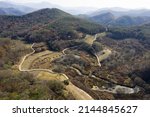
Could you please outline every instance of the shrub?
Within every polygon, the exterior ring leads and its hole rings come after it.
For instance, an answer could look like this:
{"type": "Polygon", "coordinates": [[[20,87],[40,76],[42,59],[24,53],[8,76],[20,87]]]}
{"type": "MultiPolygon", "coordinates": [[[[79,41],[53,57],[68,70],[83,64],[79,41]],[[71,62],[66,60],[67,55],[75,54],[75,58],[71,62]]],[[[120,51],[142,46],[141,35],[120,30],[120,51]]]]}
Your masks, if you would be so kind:
{"type": "Polygon", "coordinates": [[[67,85],[69,85],[69,80],[64,80],[64,84],[67,85]]]}

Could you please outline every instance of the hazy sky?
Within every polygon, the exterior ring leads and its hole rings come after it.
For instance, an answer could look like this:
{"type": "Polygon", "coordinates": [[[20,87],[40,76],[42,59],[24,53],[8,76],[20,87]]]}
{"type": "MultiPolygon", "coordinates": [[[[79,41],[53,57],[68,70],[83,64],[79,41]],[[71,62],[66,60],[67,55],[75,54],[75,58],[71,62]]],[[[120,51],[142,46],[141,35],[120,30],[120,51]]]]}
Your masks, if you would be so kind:
{"type": "Polygon", "coordinates": [[[21,2],[25,3],[30,2],[39,2],[44,1],[48,2],[62,6],[69,7],[81,7],[79,6],[86,7],[94,7],[98,8],[109,7],[116,7],[131,8],[146,8],[150,9],[150,0],[0,0],[1,1],[8,1],[21,2]]]}

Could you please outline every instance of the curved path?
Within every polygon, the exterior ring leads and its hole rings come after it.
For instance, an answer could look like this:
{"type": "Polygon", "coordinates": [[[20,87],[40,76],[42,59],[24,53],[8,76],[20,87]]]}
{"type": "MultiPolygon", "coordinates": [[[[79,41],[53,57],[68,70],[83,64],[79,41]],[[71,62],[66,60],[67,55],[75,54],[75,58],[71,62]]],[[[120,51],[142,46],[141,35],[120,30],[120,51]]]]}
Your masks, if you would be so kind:
{"type": "MultiPolygon", "coordinates": [[[[98,66],[101,67],[101,64],[98,56],[96,52],[94,54],[97,60],[98,66]]],[[[97,34],[96,34],[93,40],[93,42],[96,41],[97,37],[97,34]]],[[[95,51],[94,47],[93,50],[95,51]]]]}
{"type": "MultiPolygon", "coordinates": [[[[109,88],[104,87],[102,88],[96,87],[98,86],[93,86],[92,90],[103,91],[116,94],[118,93],[123,94],[131,94],[139,92],[139,87],[135,86],[137,87],[132,88],[125,86],[123,86],[113,83],[114,86],[109,88]]],[[[78,73],[79,76],[84,76],[78,69],[71,67],[70,68],[74,70],[78,73]]],[[[104,81],[108,83],[111,83],[111,81],[102,79],[104,81]]],[[[100,79],[94,75],[92,75],[93,78],[100,79]]]]}
{"type": "Polygon", "coordinates": [[[22,66],[25,60],[26,59],[30,56],[35,53],[35,52],[34,48],[33,50],[34,42],[31,47],[32,51],[32,52],[24,56],[20,64],[19,65],[19,71],[25,72],[23,71],[29,71],[31,70],[26,70],[22,69],[22,66]]]}
{"type": "MultiPolygon", "coordinates": [[[[131,94],[136,93],[140,91],[139,87],[135,86],[134,88],[130,88],[130,87],[123,86],[113,83],[115,86],[110,88],[105,88],[101,89],[97,87],[95,89],[93,85],[92,91],[93,90],[104,91],[112,93],[116,93],[131,94]]],[[[99,63],[103,60],[107,59],[112,52],[110,49],[106,48],[100,53],[104,53],[105,54],[100,54],[100,55],[99,57],[95,51],[95,55],[96,57],[98,62],[98,66],[102,67],[101,66],[101,63],[99,63]]],[[[97,37],[97,33],[94,38],[95,41],[97,37]]],[[[110,81],[106,80],[108,81],[106,82],[112,82],[110,81]]],[[[97,77],[93,75],[95,78],[97,77]]]]}
{"type": "Polygon", "coordinates": [[[62,50],[62,52],[65,56],[66,55],[65,51],[72,48],[79,47],[77,46],[72,46],[74,47],[69,47],[62,50]]]}
{"type": "MultiPolygon", "coordinates": [[[[107,49],[105,49],[100,53],[105,53],[99,56],[98,54],[100,54],[95,52],[94,54],[97,60],[98,66],[102,67],[101,66],[101,63],[99,63],[103,60],[107,59],[110,54],[112,53],[111,50],[107,49]]],[[[94,38],[94,39],[93,43],[97,38],[98,34],[96,34],[94,38]]],[[[94,49],[94,51],[95,51],[95,50],[94,49]]]]}
{"type": "MultiPolygon", "coordinates": [[[[80,100],[93,100],[93,98],[91,96],[81,89],[77,87],[70,82],[68,86],[66,87],[72,94],[75,98],[75,99],[80,100]]],[[[23,69],[22,66],[24,62],[27,58],[35,53],[35,51],[33,47],[34,46],[34,42],[31,47],[31,48],[33,51],[31,53],[24,56],[20,64],[19,65],[19,71],[24,72],[40,71],[42,71],[54,74],[59,74],[52,71],[53,70],[45,69],[23,69]]],[[[69,80],[68,76],[65,74],[61,73],[58,75],[62,75],[67,79],[65,80],[69,80]]]]}
{"type": "MultiPolygon", "coordinates": [[[[139,87],[135,86],[137,87],[131,88],[126,86],[122,86],[115,83],[115,81],[113,81],[114,86],[110,88],[105,88],[105,87],[100,89],[99,87],[95,86],[93,86],[92,90],[103,91],[116,94],[116,93],[131,94],[139,92],[139,87]]],[[[110,54],[112,53],[110,49],[105,48],[101,53],[105,53],[104,54],[100,54],[98,58],[98,56],[96,52],[94,53],[96,54],[94,54],[97,60],[98,66],[102,67],[101,66],[101,63],[99,63],[103,60],[107,59],[110,54]]],[[[70,68],[76,71],[78,75],[83,76],[84,76],[77,68],[71,67],[70,68]]],[[[66,55],[65,51],[70,48],[67,48],[62,51],[64,55],[66,55]]],[[[97,38],[97,34],[96,34],[93,40],[93,43],[97,38]]],[[[101,80],[111,83],[111,81],[103,79],[101,80]]],[[[94,78],[100,79],[94,75],[91,76],[94,78]]]]}
{"type": "MultiPolygon", "coordinates": [[[[101,68],[101,63],[99,62],[101,62],[96,52],[94,54],[97,60],[98,67],[99,65],[101,68]]],[[[76,47],[78,46],[72,46],[74,47],[69,47],[62,50],[62,52],[65,56],[66,55],[65,51],[72,48],[76,47]]],[[[95,34],[94,38],[91,44],[92,46],[92,44],[97,38],[98,34],[95,34]]],[[[95,51],[94,48],[93,50],[95,51]]]]}
{"type": "Polygon", "coordinates": [[[101,67],[101,65],[98,55],[96,53],[94,54],[97,60],[98,66],[101,67]]]}

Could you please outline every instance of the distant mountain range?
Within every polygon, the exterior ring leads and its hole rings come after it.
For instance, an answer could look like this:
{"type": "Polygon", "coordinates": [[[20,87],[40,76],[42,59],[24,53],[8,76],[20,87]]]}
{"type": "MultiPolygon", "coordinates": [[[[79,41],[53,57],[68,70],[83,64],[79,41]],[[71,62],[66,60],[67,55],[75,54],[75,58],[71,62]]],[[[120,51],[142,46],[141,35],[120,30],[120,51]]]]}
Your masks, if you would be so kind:
{"type": "Polygon", "coordinates": [[[146,16],[140,16],[134,17],[126,15],[125,16],[115,17],[116,16],[109,12],[107,13],[105,13],[91,17],[90,18],[91,20],[100,24],[106,25],[109,26],[132,26],[139,25],[150,22],[150,17],[146,16]]]}
{"type": "MultiPolygon", "coordinates": [[[[12,2],[8,2],[0,1],[0,8],[13,8],[19,11],[24,13],[28,13],[38,10],[46,8],[57,8],[69,13],[74,15],[83,14],[88,14],[95,11],[96,10],[97,10],[96,8],[88,7],[77,7],[73,8],[69,7],[65,8],[67,7],[63,7],[55,4],[52,4],[48,2],[31,3],[29,3],[24,4],[18,3],[20,4],[12,2]]],[[[12,15],[16,15],[14,14],[9,14],[12,15]]]]}
{"type": "Polygon", "coordinates": [[[113,21],[108,24],[113,26],[117,25],[118,26],[133,26],[145,24],[145,23],[149,23],[150,21],[150,17],[143,17],[145,16],[141,17],[135,17],[127,16],[124,16],[120,17],[113,21]]]}
{"type": "Polygon", "coordinates": [[[65,7],[50,3],[51,2],[41,2],[37,3],[28,3],[23,5],[33,8],[37,10],[47,8],[57,8],[69,13],[74,15],[83,14],[88,14],[97,10],[97,8],[89,7],[65,7]]]}
{"type": "Polygon", "coordinates": [[[100,24],[112,26],[132,26],[139,25],[150,22],[150,10],[148,9],[137,9],[133,10],[120,8],[103,8],[105,9],[100,9],[92,13],[88,14],[89,19],[100,24]]]}
{"type": "Polygon", "coordinates": [[[45,8],[57,8],[62,10],[73,15],[77,15],[77,17],[88,20],[92,20],[94,22],[105,25],[114,26],[129,26],[140,25],[144,23],[150,22],[150,10],[146,9],[133,10],[120,8],[105,8],[97,10],[96,9],[96,8],[85,7],[69,8],[65,8],[61,6],[47,2],[33,3],[21,4],[5,2],[1,1],[0,4],[0,15],[14,15],[18,16],[23,15],[45,8]]]}
{"type": "Polygon", "coordinates": [[[115,16],[111,13],[107,12],[109,13],[105,13],[91,17],[91,21],[92,20],[98,23],[102,24],[106,24],[106,25],[110,22],[114,21],[115,20],[115,16]]]}
{"type": "Polygon", "coordinates": [[[110,13],[114,15],[116,17],[126,16],[126,15],[134,17],[143,16],[150,16],[150,10],[148,9],[136,9],[132,10],[130,9],[116,8],[102,8],[104,9],[100,9],[96,11],[89,14],[87,14],[91,17],[100,15],[106,13],[110,13]]]}
{"type": "Polygon", "coordinates": [[[0,8],[0,15],[15,15],[18,16],[26,14],[25,13],[14,8],[0,8]]]}
{"type": "Polygon", "coordinates": [[[12,3],[0,1],[0,8],[12,8],[24,13],[27,13],[32,12],[36,9],[33,9],[33,8],[22,5],[16,4],[17,3],[12,3]]]}

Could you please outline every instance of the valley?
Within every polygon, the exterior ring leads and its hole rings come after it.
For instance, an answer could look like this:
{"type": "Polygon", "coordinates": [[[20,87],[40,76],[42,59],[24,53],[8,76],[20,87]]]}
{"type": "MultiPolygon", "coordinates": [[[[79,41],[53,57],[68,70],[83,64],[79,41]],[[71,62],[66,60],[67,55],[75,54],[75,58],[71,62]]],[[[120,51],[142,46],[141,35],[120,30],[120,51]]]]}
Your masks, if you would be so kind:
{"type": "Polygon", "coordinates": [[[57,8],[45,8],[21,15],[0,15],[0,99],[8,99],[23,100],[21,99],[30,100],[28,99],[38,100],[42,99],[46,100],[50,99],[51,100],[119,100],[150,99],[150,82],[149,78],[150,66],[150,35],[149,31],[150,29],[149,16],[132,16],[129,12],[123,12],[118,12],[118,17],[116,12],[112,11],[109,14],[107,10],[104,12],[102,11],[95,14],[84,17],[75,16],[57,8]],[[130,16],[125,16],[126,13],[130,16]]]}
{"type": "MultiPolygon", "coordinates": [[[[64,52],[70,48],[67,48],[62,51],[62,53],[55,52],[46,50],[46,51],[35,53],[34,46],[32,43],[31,48],[34,51],[24,56],[19,66],[19,70],[22,72],[33,72],[31,73],[38,72],[36,77],[42,80],[58,80],[62,82],[63,82],[66,80],[70,80],[66,74],[54,72],[52,71],[53,67],[52,65],[47,66],[46,64],[51,64],[52,61],[55,61],[55,59],[61,59],[63,56],[68,55],[64,52]]],[[[107,87],[103,86],[102,87],[94,86],[91,89],[91,90],[96,91],[112,93],[117,94],[117,93],[130,94],[138,93],[140,90],[138,87],[132,88],[124,86],[118,85],[110,81],[104,80],[103,81],[103,82],[113,84],[111,87],[107,87]]],[[[66,88],[67,88],[68,91],[72,93],[76,100],[89,100],[93,99],[91,96],[81,89],[77,87],[70,82],[69,83],[66,88]]],[[[105,48],[105,49],[101,51],[102,54],[97,55],[96,53],[95,56],[97,60],[98,58],[98,67],[100,63],[100,62],[108,58],[111,53],[111,50],[105,48]]],[[[87,43],[91,45],[92,46],[94,41],[96,41],[97,37],[97,33],[95,36],[91,36],[89,35],[85,37],[85,43],[87,43]]],[[[69,68],[75,71],[76,71],[79,76],[83,76],[85,75],[81,73],[79,69],[72,67],[69,68]]],[[[92,78],[99,79],[99,78],[92,74],[91,73],[92,78]]],[[[70,49],[74,48],[75,47],[70,47],[72,48],[70,49]]],[[[100,67],[102,67],[101,64],[100,67]]],[[[99,36],[100,38],[100,33],[99,36]]]]}

